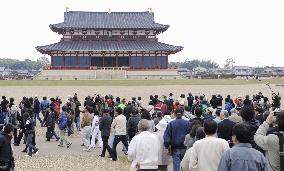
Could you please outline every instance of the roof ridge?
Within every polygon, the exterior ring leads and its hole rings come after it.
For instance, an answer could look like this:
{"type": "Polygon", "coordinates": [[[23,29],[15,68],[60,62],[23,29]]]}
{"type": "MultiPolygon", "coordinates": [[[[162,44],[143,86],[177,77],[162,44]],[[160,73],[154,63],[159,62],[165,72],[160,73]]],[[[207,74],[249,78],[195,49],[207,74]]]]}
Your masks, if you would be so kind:
{"type": "MultiPolygon", "coordinates": [[[[100,11],[96,12],[90,11],[69,11],[64,13],[110,13],[106,11],[107,12],[100,11]]],[[[140,11],[142,12],[132,11],[127,12],[121,11],[117,11],[119,12],[110,12],[113,13],[152,13],[148,11],[140,11]]]]}

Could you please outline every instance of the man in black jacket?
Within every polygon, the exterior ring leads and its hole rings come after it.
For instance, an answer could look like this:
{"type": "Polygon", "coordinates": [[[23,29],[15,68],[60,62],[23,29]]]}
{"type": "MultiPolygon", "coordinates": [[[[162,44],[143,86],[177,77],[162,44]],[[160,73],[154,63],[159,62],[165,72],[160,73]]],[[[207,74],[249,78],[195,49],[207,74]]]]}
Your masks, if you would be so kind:
{"type": "Polygon", "coordinates": [[[138,113],[138,110],[133,110],[133,111],[130,118],[129,119],[127,123],[127,131],[129,138],[129,142],[131,142],[132,138],[135,136],[138,131],[138,127],[137,129],[138,124],[141,119],[138,113]]]}
{"type": "Polygon", "coordinates": [[[51,139],[53,135],[54,136],[56,137],[56,141],[58,141],[60,139],[57,135],[54,130],[55,128],[55,126],[56,118],[54,109],[52,105],[50,105],[50,112],[47,112],[48,116],[47,114],[46,125],[47,129],[46,136],[47,141],[50,141],[50,137],[51,139]]]}
{"type": "Polygon", "coordinates": [[[108,151],[111,156],[111,154],[112,150],[108,144],[108,140],[110,135],[111,130],[112,118],[109,114],[109,110],[108,109],[104,109],[103,112],[103,116],[100,121],[99,128],[99,129],[101,132],[102,139],[103,143],[103,149],[101,155],[98,156],[102,157],[106,157],[105,156],[106,149],[108,151]]]}
{"type": "Polygon", "coordinates": [[[13,154],[11,146],[11,141],[13,133],[13,125],[9,124],[7,124],[4,129],[4,131],[0,133],[0,170],[3,171],[8,171],[13,168],[14,168],[14,161],[13,154]]]}
{"type": "Polygon", "coordinates": [[[232,130],[235,124],[235,123],[231,121],[228,119],[229,115],[230,114],[226,111],[220,113],[222,113],[221,115],[223,116],[219,116],[223,119],[218,125],[218,129],[217,134],[218,134],[218,138],[220,138],[224,139],[228,141],[230,140],[231,142],[232,136],[232,130]]]}
{"type": "MultiPolygon", "coordinates": [[[[35,147],[35,142],[34,144],[33,139],[35,136],[35,130],[33,120],[28,114],[28,118],[26,120],[24,127],[25,133],[27,138],[26,143],[26,149],[28,148],[28,155],[24,155],[27,157],[32,157],[32,153],[33,153],[37,154],[39,149],[35,147]]],[[[24,150],[23,152],[27,152],[27,151],[24,150]]]]}

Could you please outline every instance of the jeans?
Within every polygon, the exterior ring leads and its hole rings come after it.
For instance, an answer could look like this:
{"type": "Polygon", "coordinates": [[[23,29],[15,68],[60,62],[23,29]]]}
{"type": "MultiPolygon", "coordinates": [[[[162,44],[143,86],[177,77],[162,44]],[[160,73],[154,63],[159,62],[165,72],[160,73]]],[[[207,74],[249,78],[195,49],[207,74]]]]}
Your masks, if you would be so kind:
{"type": "Polygon", "coordinates": [[[34,117],[33,115],[34,120],[34,124],[36,127],[36,120],[37,118],[40,122],[41,123],[42,123],[42,119],[40,118],[39,113],[34,113],[34,117]]]}
{"type": "Polygon", "coordinates": [[[9,113],[7,112],[2,112],[2,115],[6,116],[5,117],[5,121],[3,122],[7,124],[8,122],[9,124],[9,113]]]}
{"type": "Polygon", "coordinates": [[[79,131],[81,127],[80,122],[80,116],[77,116],[76,119],[76,123],[77,131],[79,131]]]}
{"type": "Polygon", "coordinates": [[[116,148],[118,143],[121,142],[122,142],[128,152],[128,147],[127,136],[125,135],[115,135],[114,141],[113,143],[112,156],[112,160],[116,161],[117,159],[117,153],[116,148]]]}
{"type": "Polygon", "coordinates": [[[180,165],[181,161],[183,158],[185,154],[186,150],[187,149],[173,149],[173,155],[172,153],[173,163],[173,171],[180,171],[180,165]]]}
{"type": "Polygon", "coordinates": [[[31,156],[32,156],[32,150],[37,151],[35,150],[39,150],[33,145],[33,136],[35,136],[31,133],[32,134],[28,134],[27,137],[26,147],[28,147],[28,155],[31,156]]]}
{"type": "Polygon", "coordinates": [[[109,145],[108,146],[108,142],[109,136],[102,136],[103,146],[102,155],[105,156],[106,149],[108,151],[111,156],[111,151],[112,151],[109,145]]]}

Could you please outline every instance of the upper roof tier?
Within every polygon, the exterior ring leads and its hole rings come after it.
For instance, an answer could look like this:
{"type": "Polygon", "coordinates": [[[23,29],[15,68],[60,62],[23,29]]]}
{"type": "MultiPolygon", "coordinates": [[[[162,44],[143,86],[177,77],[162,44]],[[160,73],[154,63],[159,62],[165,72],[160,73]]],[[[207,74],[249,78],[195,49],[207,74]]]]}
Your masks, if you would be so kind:
{"type": "Polygon", "coordinates": [[[165,25],[157,23],[155,23],[154,18],[154,13],[152,12],[95,12],[71,11],[64,13],[64,22],[56,24],[51,24],[50,27],[54,32],[62,33],[67,29],[152,29],[157,31],[162,32],[166,31],[169,27],[169,25],[165,25]]]}

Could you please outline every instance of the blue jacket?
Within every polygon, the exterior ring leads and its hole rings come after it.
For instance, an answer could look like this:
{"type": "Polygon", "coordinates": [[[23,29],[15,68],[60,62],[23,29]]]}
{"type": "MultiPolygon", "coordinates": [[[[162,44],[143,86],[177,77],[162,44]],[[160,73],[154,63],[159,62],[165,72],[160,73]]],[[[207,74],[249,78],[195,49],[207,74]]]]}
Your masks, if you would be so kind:
{"type": "Polygon", "coordinates": [[[48,100],[43,100],[42,102],[41,100],[40,107],[41,111],[45,111],[49,108],[49,104],[50,105],[48,100]]]}
{"type": "Polygon", "coordinates": [[[182,119],[180,118],[178,118],[173,121],[172,121],[168,124],[164,134],[164,145],[167,150],[170,145],[174,149],[184,149],[186,148],[184,145],[185,136],[189,133],[189,128],[190,122],[182,119]]]}
{"type": "Polygon", "coordinates": [[[256,150],[252,148],[252,146],[248,143],[243,143],[235,145],[232,149],[226,151],[223,155],[221,159],[218,167],[218,171],[268,171],[268,163],[267,159],[263,156],[263,154],[256,150]]]}

